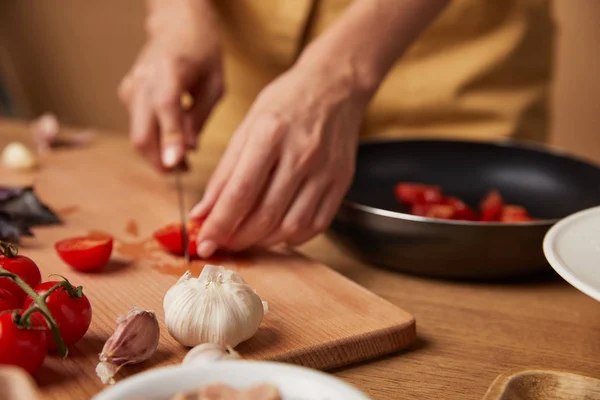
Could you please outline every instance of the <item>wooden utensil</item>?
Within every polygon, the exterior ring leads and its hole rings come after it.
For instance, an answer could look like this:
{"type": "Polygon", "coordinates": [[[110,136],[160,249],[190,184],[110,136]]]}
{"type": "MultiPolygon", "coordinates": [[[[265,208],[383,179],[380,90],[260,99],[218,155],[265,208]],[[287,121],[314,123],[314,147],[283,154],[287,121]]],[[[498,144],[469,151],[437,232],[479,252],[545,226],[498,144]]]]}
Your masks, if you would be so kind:
{"type": "Polygon", "coordinates": [[[0,400],[39,400],[39,393],[36,385],[29,375],[19,368],[8,366],[0,366],[0,400]]]}
{"type": "Polygon", "coordinates": [[[482,400],[583,400],[600,399],[600,379],[590,377],[559,370],[525,369],[505,373],[501,375],[494,381],[482,400]]]}

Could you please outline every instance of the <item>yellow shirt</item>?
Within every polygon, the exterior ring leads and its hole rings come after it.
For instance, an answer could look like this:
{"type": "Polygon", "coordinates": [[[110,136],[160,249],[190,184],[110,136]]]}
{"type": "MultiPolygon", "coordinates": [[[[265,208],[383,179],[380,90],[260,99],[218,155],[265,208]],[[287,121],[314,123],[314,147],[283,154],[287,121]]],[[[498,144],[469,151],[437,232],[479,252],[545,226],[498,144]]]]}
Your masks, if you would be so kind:
{"type": "MultiPolygon", "coordinates": [[[[397,63],[384,81],[370,107],[362,128],[362,135],[383,137],[414,136],[490,139],[502,137],[544,141],[547,135],[548,97],[552,74],[553,42],[555,28],[549,0],[453,0],[397,63]]],[[[214,0],[220,20],[226,49],[226,64],[227,96],[219,106],[207,127],[207,139],[221,142],[234,131],[255,97],[264,86],[291,65],[308,41],[313,40],[339,17],[353,0],[214,0]]]]}

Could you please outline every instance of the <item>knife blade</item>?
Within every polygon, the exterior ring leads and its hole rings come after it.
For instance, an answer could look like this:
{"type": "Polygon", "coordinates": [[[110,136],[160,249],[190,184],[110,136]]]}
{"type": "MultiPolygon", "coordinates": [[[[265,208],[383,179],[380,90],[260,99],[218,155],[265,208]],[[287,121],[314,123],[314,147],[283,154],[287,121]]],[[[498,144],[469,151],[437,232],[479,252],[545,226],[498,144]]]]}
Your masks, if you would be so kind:
{"type": "Polygon", "coordinates": [[[189,239],[187,229],[187,214],[185,211],[185,204],[184,199],[183,186],[181,180],[181,176],[182,172],[178,169],[179,170],[174,171],[176,184],[178,195],[178,200],[180,211],[181,235],[184,254],[186,264],[190,264],[189,245],[189,239]]]}
{"type": "MultiPolygon", "coordinates": [[[[183,187],[181,180],[182,168],[181,166],[175,170],[175,177],[177,189],[180,212],[180,220],[182,232],[182,243],[184,254],[186,264],[190,265],[189,243],[189,239],[187,229],[187,214],[185,210],[183,187]]],[[[194,97],[188,92],[186,91],[181,94],[180,101],[180,105],[183,111],[186,112],[190,111],[194,103],[194,97]]],[[[185,158],[183,162],[185,165],[185,158]]]]}

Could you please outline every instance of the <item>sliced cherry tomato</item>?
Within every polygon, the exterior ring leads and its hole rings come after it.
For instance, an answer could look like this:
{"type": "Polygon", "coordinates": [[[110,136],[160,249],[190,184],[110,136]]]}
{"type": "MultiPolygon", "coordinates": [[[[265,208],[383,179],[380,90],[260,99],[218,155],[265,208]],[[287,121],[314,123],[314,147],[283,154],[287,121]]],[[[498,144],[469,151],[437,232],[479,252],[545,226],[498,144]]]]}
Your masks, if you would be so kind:
{"type": "Polygon", "coordinates": [[[430,218],[447,219],[453,219],[456,213],[456,209],[450,205],[431,205],[427,211],[425,216],[430,218]]]}
{"type": "Polygon", "coordinates": [[[450,205],[436,204],[416,204],[411,207],[411,214],[425,217],[443,219],[452,219],[455,217],[456,211],[454,207],[450,205]]]}
{"type": "Polygon", "coordinates": [[[17,325],[13,313],[8,312],[0,314],[0,364],[11,365],[19,367],[33,375],[42,365],[47,352],[46,341],[46,331],[36,327],[28,328],[21,327],[17,325]]]}
{"type": "Polygon", "coordinates": [[[473,210],[461,200],[455,197],[451,197],[446,200],[448,204],[454,207],[455,211],[454,219],[460,220],[464,220],[475,221],[479,219],[477,213],[473,210]]]}
{"type": "MultiPolygon", "coordinates": [[[[58,325],[64,343],[68,347],[78,342],[85,334],[90,326],[92,318],[92,311],[91,304],[81,288],[76,288],[66,284],[69,288],[61,287],[50,294],[46,299],[46,303],[50,312],[58,325]]],[[[42,296],[50,289],[60,282],[58,281],[47,281],[35,287],[34,289],[36,293],[42,296]]],[[[49,349],[56,349],[56,344],[50,332],[47,332],[47,345],[49,349]]],[[[32,298],[27,297],[24,304],[24,308],[26,309],[35,304],[32,298]]],[[[41,322],[40,326],[47,330],[47,325],[42,318],[35,321],[41,322]]]]}
{"type": "MultiPolygon", "coordinates": [[[[153,236],[161,245],[165,249],[169,252],[176,255],[183,255],[182,236],[181,223],[172,223],[156,231],[153,236]]],[[[188,250],[191,257],[197,256],[197,250],[196,237],[198,234],[202,225],[203,220],[197,219],[188,220],[187,226],[188,240],[188,250]]]]}
{"type": "Polygon", "coordinates": [[[16,294],[8,290],[4,289],[0,289],[0,313],[5,311],[14,310],[21,308],[22,302],[16,294]]]}
{"type": "Polygon", "coordinates": [[[419,183],[404,182],[396,185],[395,190],[396,198],[401,202],[407,204],[434,204],[438,202],[442,199],[442,195],[441,188],[438,186],[419,184],[419,183]]]}
{"type": "Polygon", "coordinates": [[[504,204],[503,199],[500,194],[497,190],[491,190],[486,196],[480,203],[481,221],[489,222],[490,221],[499,221],[502,211],[504,204]]]}
{"type": "Polygon", "coordinates": [[[520,222],[528,222],[533,220],[528,214],[527,210],[524,207],[515,205],[507,205],[503,207],[501,217],[501,221],[509,223],[520,222]]]}
{"type": "MultiPolygon", "coordinates": [[[[27,283],[30,287],[34,287],[41,282],[41,274],[39,269],[35,263],[28,257],[20,255],[17,255],[12,257],[0,256],[0,267],[8,271],[17,275],[27,283]]],[[[21,305],[26,296],[25,292],[9,278],[5,277],[0,277],[0,288],[12,292],[18,299],[21,305]]]]}
{"type": "Polygon", "coordinates": [[[96,272],[102,270],[109,260],[112,252],[113,244],[113,238],[109,236],[99,235],[91,235],[89,236],[75,237],[60,241],[55,244],[55,248],[61,259],[66,263],[76,270],[87,272],[96,272]]]}

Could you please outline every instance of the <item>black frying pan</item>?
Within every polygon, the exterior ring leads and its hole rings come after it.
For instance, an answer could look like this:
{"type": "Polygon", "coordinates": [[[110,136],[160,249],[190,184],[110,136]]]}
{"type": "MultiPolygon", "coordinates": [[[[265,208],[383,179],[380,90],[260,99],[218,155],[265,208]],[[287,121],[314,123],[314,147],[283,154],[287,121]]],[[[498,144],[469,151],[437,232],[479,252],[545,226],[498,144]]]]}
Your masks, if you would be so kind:
{"type": "Polygon", "coordinates": [[[505,277],[529,273],[547,266],[542,249],[543,236],[553,223],[575,212],[600,204],[600,168],[587,162],[534,145],[527,145],[510,142],[493,143],[441,140],[395,140],[363,143],[359,147],[355,178],[332,226],[331,232],[343,246],[366,261],[405,271],[445,277],[476,278],[505,277]],[[394,198],[393,186],[400,180],[440,185],[446,194],[460,197],[474,208],[490,189],[498,189],[507,202],[525,206],[532,216],[543,220],[524,224],[487,224],[479,222],[445,221],[408,215],[406,208],[394,198]]]}

